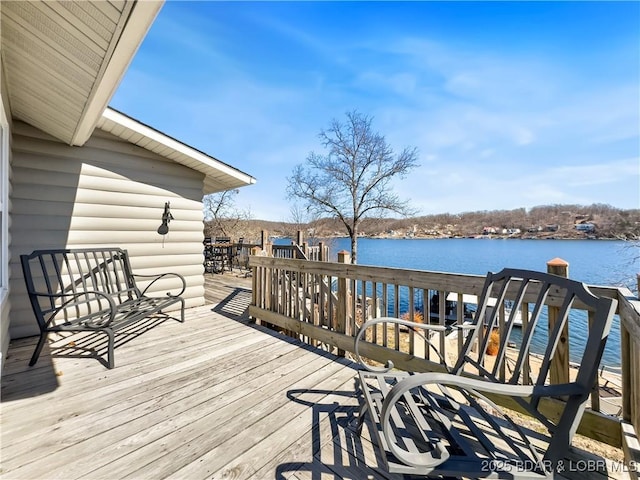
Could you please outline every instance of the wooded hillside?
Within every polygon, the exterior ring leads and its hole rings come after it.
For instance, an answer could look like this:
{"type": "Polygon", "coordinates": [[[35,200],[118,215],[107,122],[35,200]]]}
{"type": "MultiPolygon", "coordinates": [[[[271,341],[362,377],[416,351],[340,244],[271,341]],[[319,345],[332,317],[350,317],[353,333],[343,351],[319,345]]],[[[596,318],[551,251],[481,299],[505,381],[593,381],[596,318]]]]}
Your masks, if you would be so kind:
{"type": "MultiPolygon", "coordinates": [[[[557,205],[539,206],[529,209],[523,209],[466,212],[459,214],[435,214],[404,219],[384,218],[370,218],[364,220],[361,229],[363,236],[380,237],[431,237],[435,238],[450,237],[473,237],[486,235],[516,238],[557,238],[636,239],[640,238],[640,209],[623,210],[607,205],[595,204],[590,206],[570,205],[557,205]]],[[[260,230],[267,230],[271,235],[292,236],[299,230],[303,231],[307,237],[321,237],[344,236],[345,232],[341,230],[339,222],[333,219],[320,219],[309,223],[287,222],[274,222],[259,220],[247,220],[238,225],[236,238],[242,236],[248,241],[259,238],[260,230]]]]}

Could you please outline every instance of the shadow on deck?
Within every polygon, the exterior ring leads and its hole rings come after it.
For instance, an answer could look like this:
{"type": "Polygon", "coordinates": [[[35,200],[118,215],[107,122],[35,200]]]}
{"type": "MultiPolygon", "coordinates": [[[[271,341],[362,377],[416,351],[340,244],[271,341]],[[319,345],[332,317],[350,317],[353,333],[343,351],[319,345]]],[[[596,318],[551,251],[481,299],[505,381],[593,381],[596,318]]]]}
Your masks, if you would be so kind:
{"type": "MultiPolygon", "coordinates": [[[[207,279],[207,306],[187,310],[185,324],[166,320],[117,345],[115,370],[108,370],[94,357],[46,349],[35,367],[26,366],[37,339],[22,339],[12,342],[2,379],[2,412],[1,453],[3,478],[37,478],[94,479],[139,478],[330,479],[403,478],[384,473],[366,427],[361,438],[354,432],[360,396],[356,383],[356,367],[348,361],[246,321],[251,285],[234,283],[235,277],[227,273],[207,279]]],[[[603,459],[581,452],[586,458],[605,466],[603,459]]],[[[101,349],[91,343],[76,343],[86,350],[101,349]]],[[[595,471],[586,477],[607,478],[595,471]]]]}

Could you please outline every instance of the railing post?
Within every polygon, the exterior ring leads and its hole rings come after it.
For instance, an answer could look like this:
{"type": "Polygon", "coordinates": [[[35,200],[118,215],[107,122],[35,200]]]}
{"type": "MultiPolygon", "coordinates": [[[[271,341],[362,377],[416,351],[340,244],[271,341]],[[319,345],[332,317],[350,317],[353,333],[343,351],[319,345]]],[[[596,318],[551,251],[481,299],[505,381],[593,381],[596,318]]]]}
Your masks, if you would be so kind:
{"type": "MultiPolygon", "coordinates": [[[[629,366],[630,397],[630,405],[629,409],[630,421],[635,428],[636,434],[640,434],[640,361],[640,339],[636,337],[632,341],[628,331],[625,329],[629,338],[629,355],[630,353],[629,366]]],[[[638,291],[638,297],[640,300],[640,274],[638,274],[637,278],[639,290],[638,291]]],[[[636,460],[640,455],[636,455],[636,460]]]]}
{"type": "MultiPolygon", "coordinates": [[[[568,321],[564,326],[562,330],[553,360],[550,367],[550,384],[561,384],[569,382],[569,353],[568,330],[568,321]]],[[[555,258],[547,262],[547,273],[554,274],[563,277],[568,278],[568,271],[569,263],[559,258],[555,258]]],[[[548,306],[548,316],[549,330],[552,330],[559,319],[559,307],[548,306]]]]}
{"type": "Polygon", "coordinates": [[[303,245],[304,241],[304,236],[302,231],[298,230],[296,236],[296,242],[299,246],[303,245]]]}
{"type": "Polygon", "coordinates": [[[631,353],[632,345],[630,335],[623,322],[620,322],[621,338],[621,370],[622,392],[622,419],[627,422],[631,422],[633,397],[631,377],[633,368],[631,362],[631,353]]]}
{"type": "MultiPolygon", "coordinates": [[[[337,306],[337,314],[336,331],[339,333],[343,333],[349,335],[353,332],[347,332],[348,296],[348,282],[346,277],[338,277],[338,290],[337,295],[338,299],[337,306]]],[[[338,252],[338,263],[346,264],[350,263],[349,252],[343,250],[343,251],[338,252]]],[[[345,357],[345,351],[338,349],[338,355],[345,357]]]]}
{"type": "Polygon", "coordinates": [[[269,235],[267,230],[262,230],[261,232],[261,236],[260,241],[261,249],[265,251],[268,256],[272,256],[273,254],[270,242],[269,241],[269,235]]]}
{"type": "Polygon", "coordinates": [[[325,248],[324,242],[320,241],[318,245],[319,249],[318,257],[318,261],[327,261],[324,250],[325,248]]]}
{"type": "MultiPolygon", "coordinates": [[[[631,336],[625,326],[623,321],[620,322],[621,338],[621,355],[622,397],[622,417],[624,421],[632,423],[637,430],[640,425],[640,414],[638,404],[640,401],[640,392],[636,391],[640,388],[640,382],[631,380],[640,378],[640,374],[636,373],[637,363],[640,359],[636,359],[638,340],[632,341],[631,336]]],[[[637,276],[638,299],[640,300],[640,273],[637,276]]]]}
{"type": "MultiPolygon", "coordinates": [[[[258,292],[263,290],[259,289],[262,287],[258,279],[257,266],[251,266],[252,273],[252,305],[262,307],[262,300],[258,305],[258,292]]],[[[261,250],[259,246],[253,246],[249,252],[249,255],[258,255],[261,250]]],[[[261,324],[261,321],[257,318],[250,318],[259,325],[261,324]]]]}

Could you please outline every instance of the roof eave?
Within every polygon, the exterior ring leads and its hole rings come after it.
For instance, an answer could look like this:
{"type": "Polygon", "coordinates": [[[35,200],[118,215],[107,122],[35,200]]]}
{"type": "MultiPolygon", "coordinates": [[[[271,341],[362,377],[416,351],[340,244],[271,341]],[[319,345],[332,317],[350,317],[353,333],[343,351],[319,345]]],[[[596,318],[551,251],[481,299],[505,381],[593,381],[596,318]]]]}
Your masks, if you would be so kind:
{"type": "Polygon", "coordinates": [[[149,29],[153,23],[165,0],[136,1],[132,8],[111,56],[99,79],[95,83],[91,95],[83,111],[80,121],[77,126],[70,144],[76,146],[81,146],[88,140],[102,115],[149,29]]]}
{"type": "Polygon", "coordinates": [[[107,126],[106,121],[112,122],[124,128],[120,134],[124,139],[128,132],[133,132],[152,142],[144,142],[144,148],[153,151],[152,147],[154,143],[170,149],[169,153],[163,156],[178,163],[183,163],[179,160],[180,154],[188,157],[190,163],[194,163],[190,167],[205,174],[205,182],[203,190],[205,194],[247,186],[257,183],[255,178],[207,154],[173,138],[114,109],[107,106],[97,127],[107,126]],[[172,156],[174,152],[178,156],[172,156]]]}

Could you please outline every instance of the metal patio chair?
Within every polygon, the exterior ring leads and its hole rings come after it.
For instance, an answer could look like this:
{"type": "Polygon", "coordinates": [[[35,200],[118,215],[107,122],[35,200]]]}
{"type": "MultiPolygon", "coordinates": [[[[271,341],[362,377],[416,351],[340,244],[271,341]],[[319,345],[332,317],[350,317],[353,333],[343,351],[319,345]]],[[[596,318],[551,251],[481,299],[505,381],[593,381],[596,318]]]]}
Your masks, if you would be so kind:
{"type": "Polygon", "coordinates": [[[384,367],[369,366],[360,359],[359,346],[368,328],[382,322],[396,322],[406,326],[428,330],[430,326],[389,318],[378,318],[364,324],[356,339],[356,354],[365,369],[358,374],[364,398],[359,421],[360,431],[366,416],[370,420],[375,439],[389,472],[425,476],[480,478],[553,478],[566,466],[564,462],[598,373],[598,368],[617,303],[614,299],[594,296],[583,283],[553,275],[525,270],[505,269],[498,273],[487,275],[472,327],[454,367],[445,366],[446,373],[411,373],[394,371],[391,361],[384,367]],[[549,381],[551,366],[558,349],[564,326],[574,305],[593,312],[588,327],[584,318],[587,339],[580,365],[567,383],[553,384],[549,381]],[[534,329],[547,328],[545,319],[551,307],[556,321],[548,333],[536,375],[529,376],[525,366],[529,361],[534,329]],[[524,410],[544,427],[546,434],[535,433],[522,427],[496,404],[499,396],[524,410]],[[486,353],[491,332],[500,325],[500,339],[497,355],[489,358],[486,353]],[[488,308],[489,299],[496,299],[499,306],[508,301],[513,307],[508,318],[500,318],[500,308],[488,308]],[[523,312],[532,307],[532,313],[523,328],[513,328],[518,311],[523,312]],[[518,350],[511,347],[516,331],[521,337],[518,350]],[[556,414],[552,419],[545,414],[551,402],[556,414]]]}

